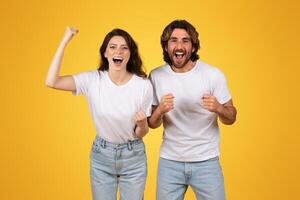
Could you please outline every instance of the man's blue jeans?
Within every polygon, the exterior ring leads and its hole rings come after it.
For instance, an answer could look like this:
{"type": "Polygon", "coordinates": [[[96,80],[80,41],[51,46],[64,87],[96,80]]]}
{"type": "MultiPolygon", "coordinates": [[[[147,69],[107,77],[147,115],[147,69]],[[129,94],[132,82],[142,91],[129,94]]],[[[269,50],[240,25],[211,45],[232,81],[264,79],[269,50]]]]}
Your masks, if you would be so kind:
{"type": "Polygon", "coordinates": [[[179,162],[160,158],[158,167],[156,196],[157,200],[184,200],[184,195],[189,185],[194,192],[198,200],[225,200],[224,181],[221,167],[219,162],[219,158],[217,157],[205,161],[195,162],[179,162]]]}
{"type": "Polygon", "coordinates": [[[142,140],[136,140],[121,144],[114,144],[106,141],[97,136],[95,137],[90,156],[90,173],[93,198],[95,200],[116,200],[116,196],[118,185],[120,190],[120,200],[142,200],[143,198],[145,184],[147,173],[147,167],[145,149],[144,144],[142,140]]]}

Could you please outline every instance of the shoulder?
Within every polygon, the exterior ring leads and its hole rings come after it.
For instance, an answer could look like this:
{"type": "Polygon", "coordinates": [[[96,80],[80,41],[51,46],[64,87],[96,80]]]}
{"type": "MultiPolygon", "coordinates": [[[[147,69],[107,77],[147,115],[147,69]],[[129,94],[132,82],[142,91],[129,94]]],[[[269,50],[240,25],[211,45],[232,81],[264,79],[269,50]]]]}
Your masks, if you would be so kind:
{"type": "Polygon", "coordinates": [[[201,73],[205,74],[207,78],[208,77],[212,78],[214,79],[223,78],[224,76],[223,72],[218,68],[216,67],[199,60],[197,62],[198,67],[198,71],[201,73]]]}
{"type": "Polygon", "coordinates": [[[90,70],[88,71],[80,72],[76,74],[73,75],[76,76],[84,76],[89,78],[98,77],[99,77],[99,71],[97,70],[90,70]]]}
{"type": "Polygon", "coordinates": [[[165,64],[164,64],[153,69],[150,73],[150,77],[152,77],[158,75],[162,73],[165,73],[167,69],[169,66],[166,62],[165,64]]]}
{"type": "Polygon", "coordinates": [[[147,78],[142,77],[135,75],[134,76],[136,84],[147,88],[150,87],[152,87],[152,85],[149,79],[147,78]]]}

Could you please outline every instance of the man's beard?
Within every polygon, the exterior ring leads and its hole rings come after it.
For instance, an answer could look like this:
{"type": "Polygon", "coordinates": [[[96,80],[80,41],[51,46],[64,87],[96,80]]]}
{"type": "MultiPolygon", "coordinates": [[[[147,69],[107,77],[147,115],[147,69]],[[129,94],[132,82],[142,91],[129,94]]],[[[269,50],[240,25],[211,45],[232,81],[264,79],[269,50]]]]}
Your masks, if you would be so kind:
{"type": "Polygon", "coordinates": [[[172,63],[172,66],[179,69],[182,68],[190,61],[191,57],[191,53],[186,54],[185,53],[186,57],[183,61],[184,62],[179,63],[176,63],[176,60],[175,62],[174,57],[176,57],[175,53],[174,51],[171,55],[169,54],[170,59],[172,63]]]}

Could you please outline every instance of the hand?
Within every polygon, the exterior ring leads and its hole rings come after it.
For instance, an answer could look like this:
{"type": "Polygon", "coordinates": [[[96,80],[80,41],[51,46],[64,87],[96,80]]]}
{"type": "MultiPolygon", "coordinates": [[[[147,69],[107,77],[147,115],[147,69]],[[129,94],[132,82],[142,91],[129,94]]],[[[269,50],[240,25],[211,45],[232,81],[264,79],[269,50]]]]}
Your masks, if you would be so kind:
{"type": "Polygon", "coordinates": [[[140,111],[136,112],[135,117],[137,127],[144,128],[148,126],[147,119],[147,117],[145,113],[143,112],[145,111],[139,110],[140,111]]]}
{"type": "Polygon", "coordinates": [[[162,115],[168,112],[173,109],[174,109],[174,97],[170,92],[169,94],[163,95],[161,98],[161,100],[157,109],[159,109],[160,114],[162,115]]]}
{"type": "Polygon", "coordinates": [[[72,39],[71,38],[79,32],[77,28],[73,27],[71,27],[67,26],[65,31],[64,38],[65,41],[68,42],[72,39]]]}
{"type": "Polygon", "coordinates": [[[207,94],[204,94],[202,98],[202,106],[206,109],[211,112],[219,113],[222,108],[222,104],[220,104],[217,100],[215,96],[207,94]]]}

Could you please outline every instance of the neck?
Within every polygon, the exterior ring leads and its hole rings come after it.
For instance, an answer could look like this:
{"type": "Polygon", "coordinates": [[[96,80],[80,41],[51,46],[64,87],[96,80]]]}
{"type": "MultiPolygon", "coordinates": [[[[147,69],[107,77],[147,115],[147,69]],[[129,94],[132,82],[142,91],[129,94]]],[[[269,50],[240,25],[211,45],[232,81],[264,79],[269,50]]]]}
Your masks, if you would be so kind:
{"type": "Polygon", "coordinates": [[[128,82],[132,76],[133,75],[125,70],[123,71],[116,71],[108,69],[108,74],[112,82],[113,82],[117,85],[122,85],[128,82]]]}
{"type": "Polygon", "coordinates": [[[184,73],[189,71],[194,68],[194,67],[196,63],[196,61],[189,60],[183,67],[179,67],[178,69],[178,67],[174,67],[174,65],[171,66],[172,70],[177,73],[184,73]]]}

